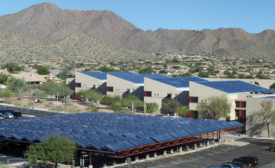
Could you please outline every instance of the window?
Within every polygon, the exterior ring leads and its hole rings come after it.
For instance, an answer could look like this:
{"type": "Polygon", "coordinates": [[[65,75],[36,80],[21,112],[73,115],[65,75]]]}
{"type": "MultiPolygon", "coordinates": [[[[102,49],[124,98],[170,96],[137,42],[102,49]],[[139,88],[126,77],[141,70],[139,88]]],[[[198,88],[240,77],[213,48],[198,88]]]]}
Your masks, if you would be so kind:
{"type": "Polygon", "coordinates": [[[159,96],[159,94],[156,95],[159,96]]]}
{"type": "Polygon", "coordinates": [[[76,83],[76,87],[81,87],[81,83],[76,83]]]}
{"type": "Polygon", "coordinates": [[[113,87],[107,87],[107,92],[113,92],[113,87]]]}
{"type": "Polygon", "coordinates": [[[246,108],[246,102],[244,101],[235,101],[236,107],[237,108],[246,108]]]}
{"type": "Polygon", "coordinates": [[[198,103],[198,97],[190,97],[190,103],[198,103]]]}
{"type": "Polygon", "coordinates": [[[148,91],[144,91],[144,97],[151,97],[152,93],[148,91]]]}
{"type": "Polygon", "coordinates": [[[94,90],[96,87],[96,85],[93,85],[94,90]]]}
{"type": "Polygon", "coordinates": [[[127,89],[126,93],[130,93],[130,89],[127,89]]]}
{"type": "Polygon", "coordinates": [[[171,94],[167,94],[167,98],[171,98],[171,94]]]}
{"type": "Polygon", "coordinates": [[[179,101],[181,100],[176,97],[175,98],[175,101],[179,101]]]}
{"type": "Polygon", "coordinates": [[[175,93],[175,97],[176,96],[179,94],[175,93]]]}
{"type": "Polygon", "coordinates": [[[136,95],[138,94],[134,92],[131,94],[136,95]]]}

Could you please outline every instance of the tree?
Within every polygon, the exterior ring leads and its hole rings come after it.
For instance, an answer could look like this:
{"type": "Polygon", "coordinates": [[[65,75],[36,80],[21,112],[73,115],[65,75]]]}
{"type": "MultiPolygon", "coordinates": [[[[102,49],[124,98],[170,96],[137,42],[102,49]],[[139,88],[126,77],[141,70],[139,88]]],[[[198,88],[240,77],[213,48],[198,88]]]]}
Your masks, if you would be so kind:
{"type": "Polygon", "coordinates": [[[190,111],[188,107],[189,106],[185,106],[182,105],[178,106],[178,107],[175,112],[177,114],[183,116],[185,116],[190,113],[190,111]]]}
{"type": "Polygon", "coordinates": [[[8,88],[13,91],[19,91],[19,93],[21,89],[25,86],[26,86],[26,83],[24,79],[22,78],[23,79],[12,77],[10,79],[9,78],[7,82],[8,84],[8,88]]]}
{"type": "Polygon", "coordinates": [[[13,103],[16,108],[17,108],[17,113],[18,111],[18,110],[21,106],[22,108],[22,103],[20,101],[16,101],[13,103]]]}
{"type": "Polygon", "coordinates": [[[114,111],[115,112],[119,111],[123,109],[122,105],[122,101],[121,96],[117,95],[112,96],[108,95],[106,95],[102,97],[101,102],[103,103],[107,103],[109,104],[108,109],[110,109],[114,111]]]}
{"type": "Polygon", "coordinates": [[[36,90],[33,94],[33,96],[34,96],[39,99],[44,99],[47,95],[44,91],[40,90],[36,90]]]}
{"type": "Polygon", "coordinates": [[[136,96],[132,95],[128,95],[127,97],[122,100],[122,106],[125,107],[131,108],[135,113],[137,107],[143,107],[144,105],[143,101],[139,100],[140,99],[136,96]],[[133,110],[132,107],[132,101],[133,103],[133,110]]]}
{"type": "Polygon", "coordinates": [[[143,69],[139,70],[139,74],[152,74],[153,72],[153,70],[151,66],[149,66],[143,69]]]}
{"type": "Polygon", "coordinates": [[[44,89],[47,94],[51,96],[51,100],[52,98],[52,96],[56,94],[57,90],[57,84],[53,81],[50,80],[48,81],[44,84],[44,89]]]}
{"type": "Polygon", "coordinates": [[[9,72],[20,71],[22,70],[22,67],[21,67],[17,64],[13,62],[8,63],[4,64],[0,67],[2,67],[2,69],[8,68],[7,69],[9,72]]]}
{"type": "Polygon", "coordinates": [[[32,106],[31,106],[28,104],[27,104],[23,106],[26,110],[27,112],[27,116],[28,114],[28,113],[32,106]]]}
{"type": "Polygon", "coordinates": [[[153,102],[154,103],[146,103],[146,108],[147,106],[146,112],[148,113],[152,113],[157,112],[159,107],[157,103],[153,102]]]}
{"type": "Polygon", "coordinates": [[[163,103],[164,105],[164,110],[168,112],[170,115],[174,114],[179,106],[179,103],[172,99],[173,100],[171,100],[167,103],[163,103]]]}
{"type": "Polygon", "coordinates": [[[0,74],[0,83],[5,84],[6,84],[7,80],[8,80],[8,76],[4,74],[0,74]]]}
{"type": "Polygon", "coordinates": [[[193,75],[189,72],[185,73],[181,76],[186,77],[191,77],[193,75]]]}
{"type": "Polygon", "coordinates": [[[168,72],[165,70],[160,70],[159,73],[162,74],[166,74],[168,72]]]}
{"type": "Polygon", "coordinates": [[[40,75],[48,75],[50,72],[48,68],[43,66],[44,67],[40,67],[37,69],[37,73],[40,75]]]}
{"type": "Polygon", "coordinates": [[[83,96],[89,100],[90,101],[92,101],[96,103],[102,98],[102,94],[101,93],[94,90],[86,90],[85,92],[84,90],[83,96]]]}
{"type": "Polygon", "coordinates": [[[255,114],[255,116],[253,122],[256,123],[263,123],[267,126],[268,136],[269,138],[270,134],[270,127],[271,123],[274,123],[275,119],[275,110],[272,110],[272,100],[263,100],[261,104],[261,110],[257,111],[255,114]]]}
{"type": "Polygon", "coordinates": [[[3,100],[3,102],[6,98],[10,98],[12,95],[10,91],[6,90],[4,91],[0,91],[0,98],[4,99],[3,100]]]}
{"type": "Polygon", "coordinates": [[[205,101],[202,101],[197,104],[197,109],[200,117],[204,117],[213,118],[217,120],[218,119],[221,117],[225,117],[224,118],[230,114],[232,104],[230,100],[228,99],[226,95],[221,95],[223,96],[212,96],[205,99],[205,101]]]}
{"type": "MultiPolygon", "coordinates": [[[[256,81],[253,83],[256,85],[261,85],[256,81]]],[[[274,87],[275,89],[275,86],[274,87]]]]}
{"type": "Polygon", "coordinates": [[[209,73],[207,72],[199,72],[198,76],[201,77],[209,77],[209,73]]]}
{"type": "Polygon", "coordinates": [[[57,164],[60,163],[65,162],[69,163],[73,160],[76,153],[76,147],[75,143],[65,136],[61,136],[53,134],[44,137],[43,138],[45,142],[37,144],[32,145],[30,149],[25,152],[24,155],[27,159],[29,162],[31,166],[33,166],[37,165],[37,160],[41,160],[44,163],[52,162],[55,163],[55,168],[57,168],[57,164]]]}
{"type": "Polygon", "coordinates": [[[273,89],[275,88],[275,83],[271,84],[273,85],[269,85],[271,86],[268,88],[273,89]]]}

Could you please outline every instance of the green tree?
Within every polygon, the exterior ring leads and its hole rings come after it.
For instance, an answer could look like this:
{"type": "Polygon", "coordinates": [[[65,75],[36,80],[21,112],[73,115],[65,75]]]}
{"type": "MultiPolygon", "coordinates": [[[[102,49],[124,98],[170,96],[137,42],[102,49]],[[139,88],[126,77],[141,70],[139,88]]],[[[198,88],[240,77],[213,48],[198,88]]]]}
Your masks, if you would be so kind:
{"type": "Polygon", "coordinates": [[[57,90],[57,84],[53,81],[50,80],[48,81],[44,84],[44,90],[47,94],[51,96],[51,100],[52,98],[52,96],[56,94],[57,90]]]}
{"type": "Polygon", "coordinates": [[[224,117],[224,118],[229,115],[231,110],[232,104],[230,100],[228,99],[226,95],[222,95],[224,96],[212,96],[205,99],[205,101],[202,101],[197,104],[197,108],[199,115],[199,117],[204,117],[218,119],[222,117],[224,117]]]}
{"type": "Polygon", "coordinates": [[[44,137],[43,138],[45,142],[37,144],[32,145],[30,149],[25,152],[24,155],[29,162],[31,166],[33,166],[37,165],[37,160],[41,160],[44,163],[52,162],[55,163],[55,168],[57,168],[57,164],[65,162],[69,163],[73,160],[76,153],[76,147],[75,143],[65,136],[61,136],[53,134],[44,137]]]}
{"type": "Polygon", "coordinates": [[[4,91],[0,90],[0,98],[4,99],[3,100],[3,102],[6,98],[10,98],[12,95],[12,93],[10,91],[6,90],[4,91]]]}
{"type": "Polygon", "coordinates": [[[271,86],[268,88],[273,89],[275,88],[275,83],[271,84],[273,85],[269,85],[271,86]]]}
{"type": "Polygon", "coordinates": [[[27,112],[27,116],[28,114],[28,113],[32,106],[28,105],[30,104],[26,104],[22,106],[26,109],[27,112]]]}
{"type": "Polygon", "coordinates": [[[98,100],[99,102],[102,97],[102,94],[101,93],[94,90],[89,90],[84,94],[84,98],[85,96],[89,101],[93,101],[93,102],[97,103],[98,106],[98,100]]]}
{"type": "Polygon", "coordinates": [[[253,118],[253,122],[256,123],[262,123],[266,125],[268,133],[268,137],[270,137],[270,125],[275,122],[275,110],[272,110],[272,100],[263,100],[261,104],[261,110],[260,110],[255,113],[255,117],[253,118]]]}
{"type": "Polygon", "coordinates": [[[164,107],[164,110],[168,112],[170,114],[175,114],[176,111],[180,104],[174,100],[173,99],[171,100],[167,103],[163,103],[164,107]]]}
{"type": "Polygon", "coordinates": [[[47,97],[47,95],[44,91],[40,90],[36,90],[35,92],[34,90],[33,96],[34,96],[39,99],[45,99],[43,98],[47,97]]]}
{"type": "Polygon", "coordinates": [[[198,76],[201,77],[209,77],[209,73],[207,72],[199,72],[198,76]]]}
{"type": "Polygon", "coordinates": [[[26,86],[26,83],[24,79],[17,78],[13,77],[12,77],[7,81],[8,84],[8,88],[13,91],[19,91],[19,93],[21,89],[25,86],[26,86]]]}
{"type": "MultiPolygon", "coordinates": [[[[256,85],[261,85],[256,81],[253,83],[256,85]]],[[[275,86],[274,85],[274,87],[275,87],[275,86]]]]}
{"type": "Polygon", "coordinates": [[[2,69],[8,68],[7,69],[9,72],[20,71],[22,70],[22,67],[21,67],[17,64],[13,62],[8,63],[4,64],[0,67],[2,67],[2,69]]]}
{"type": "Polygon", "coordinates": [[[153,70],[151,66],[149,66],[143,69],[139,70],[139,74],[152,74],[153,72],[153,70]]]}
{"type": "Polygon", "coordinates": [[[40,67],[37,69],[37,73],[40,75],[48,75],[50,72],[48,68],[43,66],[44,67],[40,67]]]}
{"type": "Polygon", "coordinates": [[[163,66],[166,70],[167,68],[167,64],[163,64],[163,66]]]}
{"type": "Polygon", "coordinates": [[[6,84],[7,80],[8,80],[8,76],[4,74],[0,74],[0,83],[5,84],[6,84]]]}
{"type": "Polygon", "coordinates": [[[190,112],[189,108],[187,107],[189,106],[185,106],[182,105],[178,106],[178,107],[175,112],[175,113],[179,115],[184,116],[188,115],[190,112]]]}
{"type": "Polygon", "coordinates": [[[146,112],[149,113],[153,113],[157,112],[159,107],[157,103],[153,102],[154,103],[146,103],[146,108],[147,106],[146,112]]]}
{"type": "Polygon", "coordinates": [[[165,70],[160,70],[159,73],[162,74],[166,74],[168,72],[165,70]]]}
{"type": "Polygon", "coordinates": [[[186,77],[191,77],[193,75],[189,72],[185,73],[181,76],[186,77]]]}
{"type": "Polygon", "coordinates": [[[122,106],[125,107],[131,108],[135,113],[136,109],[136,108],[141,107],[145,106],[144,105],[143,101],[139,100],[140,99],[136,96],[132,95],[128,95],[127,97],[122,100],[122,106]],[[132,101],[133,103],[133,110],[132,107],[132,101]]]}
{"type": "Polygon", "coordinates": [[[14,101],[13,103],[17,110],[18,113],[18,110],[21,106],[22,108],[22,103],[19,101],[14,101]]]}

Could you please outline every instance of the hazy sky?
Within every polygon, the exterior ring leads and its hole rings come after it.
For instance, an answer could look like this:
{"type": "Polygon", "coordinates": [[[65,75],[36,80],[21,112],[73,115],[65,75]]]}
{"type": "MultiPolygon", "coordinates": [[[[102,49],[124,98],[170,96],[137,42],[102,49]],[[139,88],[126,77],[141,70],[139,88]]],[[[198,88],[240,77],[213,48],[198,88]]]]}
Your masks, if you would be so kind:
{"type": "Polygon", "coordinates": [[[132,23],[139,28],[146,30],[157,30],[158,28],[169,29],[183,29],[196,30],[209,29],[228,28],[232,27],[237,28],[241,28],[250,33],[258,33],[266,29],[275,29],[275,0],[196,0],[50,0],[46,1],[36,0],[6,0],[8,1],[1,0],[0,11],[0,15],[15,13],[23,9],[39,3],[47,2],[56,4],[60,9],[85,10],[108,10],[112,11],[126,20],[132,23]]]}

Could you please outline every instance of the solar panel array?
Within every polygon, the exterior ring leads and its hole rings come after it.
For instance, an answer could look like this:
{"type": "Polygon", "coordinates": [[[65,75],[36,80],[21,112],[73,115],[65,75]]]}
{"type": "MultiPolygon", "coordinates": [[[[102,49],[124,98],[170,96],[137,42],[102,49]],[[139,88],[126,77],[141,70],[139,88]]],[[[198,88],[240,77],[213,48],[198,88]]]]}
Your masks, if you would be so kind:
{"type": "Polygon", "coordinates": [[[91,148],[97,150],[108,150],[114,152],[127,149],[156,143],[190,136],[238,126],[243,125],[236,121],[228,122],[224,121],[206,120],[199,119],[195,120],[190,118],[186,119],[169,117],[132,115],[107,113],[90,112],[88,113],[84,113],[65,115],[60,115],[41,117],[29,118],[18,120],[0,120],[0,138],[11,139],[15,139],[20,141],[39,142],[44,142],[43,136],[50,134],[56,134],[68,137],[82,148],[91,148]]]}
{"type": "Polygon", "coordinates": [[[246,82],[239,80],[235,80],[237,81],[195,81],[195,82],[200,84],[206,86],[219,90],[223,91],[227,93],[232,93],[249,92],[253,92],[269,94],[271,93],[268,89],[257,85],[246,82]]]}
{"type": "Polygon", "coordinates": [[[196,77],[181,77],[165,78],[164,78],[153,77],[149,78],[159,82],[163,83],[179,88],[185,87],[189,87],[189,81],[209,81],[207,80],[202,78],[196,77]]]}
{"type": "Polygon", "coordinates": [[[165,75],[159,74],[137,74],[130,72],[108,72],[108,74],[109,74],[116,77],[132,82],[136,84],[143,83],[144,83],[144,77],[153,78],[151,77],[166,78],[172,78],[170,77],[165,75]]]}
{"type": "Polygon", "coordinates": [[[107,76],[108,72],[80,72],[83,74],[96,78],[102,80],[106,80],[107,78],[107,76]]]}

